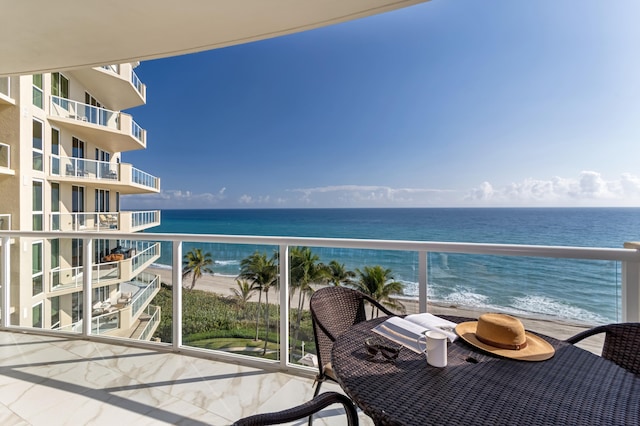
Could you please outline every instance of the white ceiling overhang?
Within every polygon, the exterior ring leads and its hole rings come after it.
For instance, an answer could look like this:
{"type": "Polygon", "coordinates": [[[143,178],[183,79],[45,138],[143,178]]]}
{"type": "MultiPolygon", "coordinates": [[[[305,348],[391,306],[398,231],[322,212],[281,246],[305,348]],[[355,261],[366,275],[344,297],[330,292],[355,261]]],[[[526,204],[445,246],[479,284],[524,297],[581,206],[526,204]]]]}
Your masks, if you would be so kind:
{"type": "Polygon", "coordinates": [[[140,61],[214,49],[298,32],[380,13],[420,3],[428,0],[174,0],[111,0],[107,1],[73,0],[39,1],[15,0],[0,0],[0,7],[3,17],[0,27],[0,75],[32,74],[42,72],[140,61]]]}

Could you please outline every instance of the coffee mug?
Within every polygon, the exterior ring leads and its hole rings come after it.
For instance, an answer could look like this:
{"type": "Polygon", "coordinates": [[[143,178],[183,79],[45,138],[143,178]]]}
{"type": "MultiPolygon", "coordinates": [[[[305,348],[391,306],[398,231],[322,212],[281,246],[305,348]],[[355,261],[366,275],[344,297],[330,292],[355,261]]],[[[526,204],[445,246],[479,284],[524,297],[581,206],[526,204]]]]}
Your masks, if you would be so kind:
{"type": "Polygon", "coordinates": [[[442,333],[430,330],[423,333],[425,334],[417,339],[418,346],[421,351],[425,353],[428,364],[437,367],[445,367],[447,364],[447,336],[442,333]]]}

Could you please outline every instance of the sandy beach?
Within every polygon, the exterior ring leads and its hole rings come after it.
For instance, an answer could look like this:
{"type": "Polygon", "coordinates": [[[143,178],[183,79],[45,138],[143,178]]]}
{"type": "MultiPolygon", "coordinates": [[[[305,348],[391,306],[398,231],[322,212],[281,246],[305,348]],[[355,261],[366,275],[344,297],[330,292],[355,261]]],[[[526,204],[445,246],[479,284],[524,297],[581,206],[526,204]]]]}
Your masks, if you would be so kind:
{"type": "MultiPolygon", "coordinates": [[[[552,318],[532,317],[519,316],[526,329],[561,339],[565,339],[590,327],[587,325],[579,324],[552,318]]],[[[212,275],[203,275],[196,283],[195,289],[212,292],[225,296],[233,295],[232,288],[237,288],[235,277],[212,275]]],[[[451,315],[476,318],[485,311],[455,306],[446,306],[430,303],[428,307],[428,312],[438,315],[451,315]]],[[[578,346],[600,355],[602,345],[602,337],[597,336],[581,342],[578,346]]],[[[149,267],[146,272],[159,275],[162,283],[172,285],[172,270],[167,268],[149,267]]],[[[402,302],[406,308],[406,313],[418,313],[417,301],[402,298],[402,302]]],[[[276,288],[270,291],[270,301],[277,301],[280,293],[276,288]]],[[[187,277],[183,282],[183,286],[187,288],[191,285],[191,277],[187,277]]],[[[256,292],[250,300],[259,301],[256,292]]],[[[308,299],[305,304],[305,308],[308,308],[308,299]]]]}

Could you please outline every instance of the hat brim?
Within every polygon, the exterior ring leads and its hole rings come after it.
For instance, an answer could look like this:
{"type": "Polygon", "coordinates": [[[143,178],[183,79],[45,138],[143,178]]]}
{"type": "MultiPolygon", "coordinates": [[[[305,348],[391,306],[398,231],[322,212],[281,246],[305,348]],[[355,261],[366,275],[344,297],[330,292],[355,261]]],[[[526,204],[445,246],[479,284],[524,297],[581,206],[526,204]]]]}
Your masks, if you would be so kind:
{"type": "Polygon", "coordinates": [[[464,340],[468,343],[480,349],[495,355],[508,358],[525,361],[543,361],[549,359],[555,355],[555,349],[547,341],[529,332],[525,331],[527,342],[527,347],[517,350],[497,348],[484,343],[477,339],[476,335],[477,321],[458,323],[455,329],[456,333],[464,340]]]}

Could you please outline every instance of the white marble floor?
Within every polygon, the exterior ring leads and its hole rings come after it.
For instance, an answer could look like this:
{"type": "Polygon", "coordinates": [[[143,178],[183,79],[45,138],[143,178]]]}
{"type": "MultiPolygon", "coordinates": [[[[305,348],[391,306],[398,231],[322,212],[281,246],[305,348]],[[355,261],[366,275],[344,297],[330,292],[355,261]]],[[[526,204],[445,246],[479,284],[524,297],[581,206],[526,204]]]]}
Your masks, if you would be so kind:
{"type": "MultiPolygon", "coordinates": [[[[188,425],[228,425],[238,418],[257,413],[275,411],[297,405],[312,398],[312,380],[282,373],[267,372],[259,369],[175,354],[79,340],[0,331],[0,425],[156,425],[165,424],[188,425]]],[[[343,425],[345,421],[342,409],[337,404],[323,411],[313,425],[343,425]]],[[[337,385],[325,383],[322,389],[340,391],[337,385]]],[[[370,419],[361,414],[361,424],[371,425],[370,419]]]]}

